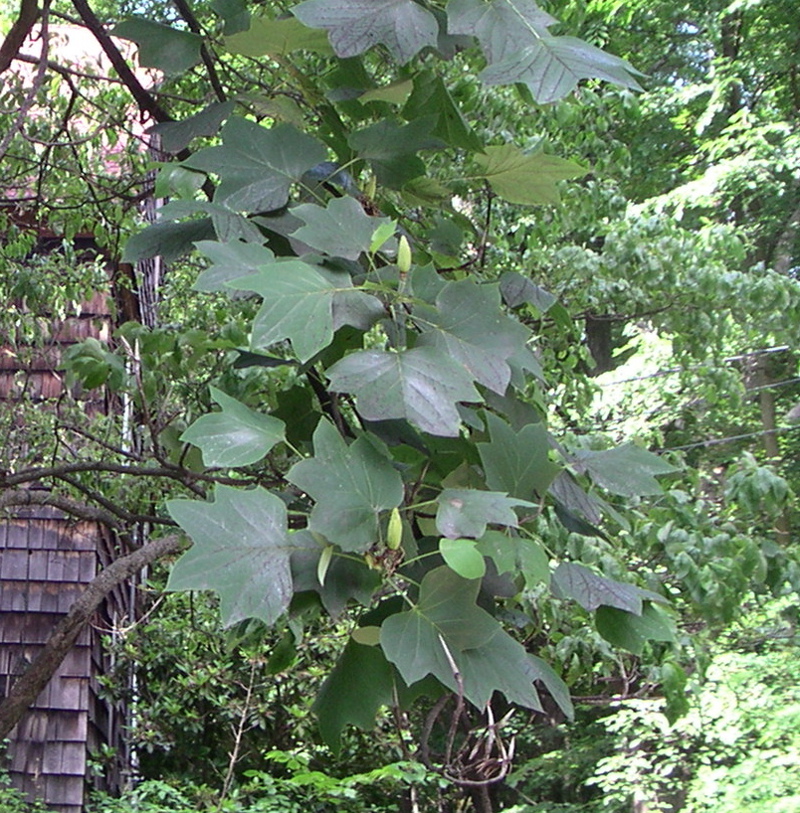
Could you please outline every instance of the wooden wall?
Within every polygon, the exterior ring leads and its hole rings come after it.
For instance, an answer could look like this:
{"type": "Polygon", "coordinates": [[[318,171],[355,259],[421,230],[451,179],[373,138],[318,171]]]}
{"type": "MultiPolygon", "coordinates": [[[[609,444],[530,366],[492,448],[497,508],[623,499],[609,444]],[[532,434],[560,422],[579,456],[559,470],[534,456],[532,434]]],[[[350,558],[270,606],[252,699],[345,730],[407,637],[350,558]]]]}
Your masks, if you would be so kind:
{"type": "MultiPolygon", "coordinates": [[[[123,739],[126,710],[103,699],[99,679],[110,665],[102,642],[121,624],[129,623],[132,612],[132,594],[121,588],[111,596],[12,735],[6,759],[14,785],[34,798],[42,799],[56,813],[81,813],[88,788],[118,789],[126,775],[130,759],[123,739]],[[116,755],[98,771],[91,771],[91,756],[105,746],[110,746],[116,755]]],[[[18,509],[0,521],[0,694],[5,694],[78,595],[102,567],[124,551],[113,551],[113,540],[108,530],[97,524],[73,520],[51,508],[32,506],[18,509]]],[[[21,396],[40,404],[43,409],[52,408],[65,391],[59,360],[66,347],[91,336],[106,341],[110,330],[110,315],[102,292],[83,305],[79,314],[60,321],[50,320],[44,345],[20,349],[0,346],[0,410],[12,410],[21,396]]],[[[80,396],[84,414],[88,416],[106,411],[108,406],[95,392],[80,396]]],[[[4,306],[24,307],[21,303],[0,303],[4,306]]],[[[46,313],[32,318],[48,319],[46,313]]]]}

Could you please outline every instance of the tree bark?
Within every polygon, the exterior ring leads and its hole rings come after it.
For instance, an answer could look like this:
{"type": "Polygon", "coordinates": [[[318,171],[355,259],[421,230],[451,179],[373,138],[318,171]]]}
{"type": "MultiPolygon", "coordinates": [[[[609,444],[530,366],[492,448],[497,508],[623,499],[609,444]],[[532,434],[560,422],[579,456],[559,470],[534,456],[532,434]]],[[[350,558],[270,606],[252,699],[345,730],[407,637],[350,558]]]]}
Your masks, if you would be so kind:
{"type": "Polygon", "coordinates": [[[37,0],[21,0],[19,14],[8,34],[0,47],[0,74],[7,70],[18,54],[21,47],[28,36],[39,15],[39,9],[37,0]]]}
{"type": "Polygon", "coordinates": [[[8,696],[0,702],[0,741],[7,737],[50,680],[101,603],[113,588],[132,575],[165,555],[179,551],[182,545],[182,538],[177,535],[171,535],[148,543],[135,551],[115,561],[98,574],[74,603],[68,612],[55,628],[39,653],[29,667],[14,683],[8,696]]]}

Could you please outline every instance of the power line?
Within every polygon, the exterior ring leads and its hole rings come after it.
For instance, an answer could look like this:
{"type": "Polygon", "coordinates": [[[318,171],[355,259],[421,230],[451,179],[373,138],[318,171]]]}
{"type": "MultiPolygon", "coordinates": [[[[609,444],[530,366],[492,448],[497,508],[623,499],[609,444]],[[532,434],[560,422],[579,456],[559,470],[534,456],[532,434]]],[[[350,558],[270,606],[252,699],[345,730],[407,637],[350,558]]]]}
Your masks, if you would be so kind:
{"type": "MultiPolygon", "coordinates": [[[[708,365],[702,364],[698,364],[687,367],[678,367],[670,368],[645,375],[623,379],[607,382],[603,386],[612,386],[666,376],[681,372],[707,368],[708,365]]],[[[722,358],[723,363],[730,363],[747,359],[753,356],[764,355],[786,351],[790,349],[788,345],[782,345],[758,350],[733,356],[722,358]]]]}
{"type": "Polygon", "coordinates": [[[794,426],[779,427],[775,429],[759,431],[721,438],[710,439],[689,444],[658,449],[653,451],[659,453],[668,451],[683,450],[718,445],[734,441],[759,437],[770,434],[775,434],[800,429],[800,425],[794,426]]]}

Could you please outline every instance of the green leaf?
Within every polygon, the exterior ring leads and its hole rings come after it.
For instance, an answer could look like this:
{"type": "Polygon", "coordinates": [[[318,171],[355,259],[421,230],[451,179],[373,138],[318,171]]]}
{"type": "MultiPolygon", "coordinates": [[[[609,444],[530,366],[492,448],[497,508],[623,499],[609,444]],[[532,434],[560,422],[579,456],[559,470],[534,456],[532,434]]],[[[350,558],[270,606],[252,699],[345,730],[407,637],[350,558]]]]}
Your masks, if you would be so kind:
{"type": "Polygon", "coordinates": [[[247,0],[212,0],[211,7],[217,15],[223,18],[224,22],[223,35],[228,36],[243,31],[247,30],[250,24],[250,14],[247,5],[247,0]]]}
{"type": "Polygon", "coordinates": [[[291,563],[294,592],[313,591],[318,593],[325,609],[331,617],[336,618],[340,616],[352,599],[364,606],[368,606],[374,593],[380,585],[380,574],[361,560],[334,554],[325,574],[324,585],[319,581],[319,563],[325,549],[309,530],[294,532],[293,539],[298,548],[292,555],[291,563]]]}
{"type": "Polygon", "coordinates": [[[435,120],[431,115],[402,125],[389,119],[384,119],[368,127],[351,134],[348,138],[348,145],[362,158],[369,161],[379,183],[394,188],[400,188],[408,182],[425,172],[425,165],[415,153],[421,150],[439,149],[443,143],[429,135],[435,120]]]}
{"type": "Polygon", "coordinates": [[[202,451],[204,465],[214,467],[233,467],[250,465],[263,458],[275,444],[284,439],[284,422],[274,417],[257,413],[214,387],[210,387],[212,398],[222,408],[222,412],[201,416],[183,433],[180,439],[199,447],[202,451]]]}
{"type": "Polygon", "coordinates": [[[455,538],[442,538],[439,543],[439,550],[446,564],[455,572],[464,579],[479,579],[485,575],[486,569],[484,558],[476,549],[475,540],[455,538]]]}
{"type": "Polygon", "coordinates": [[[406,63],[425,47],[437,47],[438,25],[434,15],[412,0],[306,0],[293,8],[291,12],[309,27],[327,29],[331,44],[339,57],[350,57],[359,55],[379,43],[385,45],[396,60],[402,64],[406,63]]]}
{"type": "Polygon", "coordinates": [[[275,261],[275,256],[270,249],[256,243],[205,241],[197,241],[196,248],[213,263],[210,267],[201,272],[193,286],[193,290],[206,292],[229,291],[228,283],[257,272],[261,266],[270,265],[275,261]]]}
{"type": "MultiPolygon", "coordinates": [[[[253,291],[263,297],[263,302],[253,323],[251,343],[253,349],[265,349],[280,340],[289,339],[296,355],[302,361],[306,361],[332,342],[334,329],[333,314],[333,296],[340,288],[314,267],[300,260],[289,260],[263,266],[255,273],[228,284],[238,290],[253,291]]],[[[342,289],[353,286],[348,275],[339,274],[342,289]]]]}
{"type": "Polygon", "coordinates": [[[386,85],[369,90],[359,96],[358,100],[363,104],[376,101],[399,105],[405,103],[414,88],[414,81],[410,79],[405,79],[386,85]]]}
{"type": "Polygon", "coordinates": [[[153,195],[159,198],[169,198],[192,199],[197,191],[202,187],[206,179],[203,174],[175,164],[169,164],[161,167],[157,174],[153,195]]]}
{"type": "Polygon", "coordinates": [[[493,560],[499,574],[509,573],[513,574],[521,573],[528,587],[543,583],[548,584],[550,580],[549,557],[540,544],[533,540],[522,537],[512,536],[499,531],[489,530],[477,541],[477,549],[482,555],[487,556],[493,560]]]}
{"type": "Polygon", "coordinates": [[[595,614],[595,621],[598,632],[610,643],[638,655],[642,654],[646,641],[650,640],[672,642],[676,639],[674,628],[667,616],[650,604],[645,604],[641,615],[632,614],[623,610],[607,606],[599,606],[595,614]]]}
{"type": "Polygon", "coordinates": [[[472,537],[477,538],[483,536],[488,523],[499,524],[516,527],[518,519],[512,507],[519,504],[535,507],[535,504],[508,497],[505,493],[482,491],[471,489],[451,489],[447,488],[437,497],[438,507],[436,518],[437,529],[443,535],[450,538],[463,537],[472,537]]]}
{"type": "Polygon", "coordinates": [[[654,476],[676,473],[678,469],[658,456],[634,444],[630,443],[608,450],[599,452],[579,451],[577,457],[579,470],[588,472],[596,483],[614,494],[629,496],[660,494],[663,490],[654,476]]]}
{"type": "Polygon", "coordinates": [[[543,683],[553,699],[569,720],[574,718],[574,709],[568,687],[552,668],[552,667],[539,657],[529,654],[530,671],[528,675],[532,680],[537,680],[543,683]]]}
{"type": "Polygon", "coordinates": [[[436,435],[458,436],[461,419],[455,404],[460,401],[481,401],[465,369],[434,348],[423,347],[401,352],[390,352],[371,350],[353,353],[332,366],[327,372],[333,390],[356,395],[358,412],[368,420],[379,421],[398,418],[406,419],[423,431],[436,435]]]}
{"type": "Polygon", "coordinates": [[[325,55],[332,53],[328,38],[324,32],[308,27],[295,17],[289,17],[281,19],[271,19],[267,17],[256,17],[251,21],[248,29],[225,38],[225,46],[232,53],[253,57],[268,55],[275,57],[284,56],[298,50],[304,50],[325,55]]]}
{"type": "Polygon", "coordinates": [[[177,199],[169,202],[162,206],[159,213],[161,218],[180,219],[202,213],[210,216],[216,237],[223,242],[242,240],[259,244],[263,242],[263,235],[251,220],[225,206],[212,202],[197,200],[181,200],[177,199]]]}
{"type": "Polygon", "coordinates": [[[366,626],[364,627],[358,627],[352,631],[351,635],[352,639],[358,643],[368,646],[378,646],[380,642],[380,626],[366,626]]]}
{"type": "Polygon", "coordinates": [[[511,203],[526,204],[554,204],[559,202],[560,198],[556,182],[560,180],[575,178],[585,175],[587,171],[578,165],[567,160],[540,152],[527,155],[512,143],[499,146],[492,146],[485,148],[484,155],[478,154],[475,159],[482,171],[478,176],[488,180],[496,194],[511,203]]]}
{"type": "Polygon", "coordinates": [[[465,650],[458,659],[463,675],[465,697],[480,709],[485,708],[495,691],[501,691],[508,701],[538,711],[543,711],[538,693],[533,685],[533,679],[539,677],[531,667],[529,656],[524,647],[510,636],[498,625],[492,638],[480,647],[465,650]]]}
{"type": "Polygon", "coordinates": [[[409,120],[418,119],[434,114],[436,119],[431,133],[451,146],[477,152],[483,148],[481,140],[468,125],[441,78],[433,73],[427,71],[417,75],[413,81],[413,90],[402,112],[403,116],[409,120]]]}
{"type": "Polygon", "coordinates": [[[632,74],[639,74],[624,60],[574,37],[549,35],[539,37],[523,50],[507,54],[505,58],[490,65],[482,71],[479,77],[485,84],[492,85],[523,83],[529,88],[535,100],[541,104],[557,101],[572,91],[581,79],[602,79],[632,90],[642,90],[632,74]]]}
{"type": "Polygon", "coordinates": [[[216,238],[216,235],[211,218],[205,218],[183,222],[162,221],[154,223],[130,237],[125,245],[123,257],[124,262],[134,263],[160,255],[168,262],[175,260],[192,249],[197,241],[216,238]]]}
{"type": "Polygon", "coordinates": [[[423,331],[417,346],[432,345],[464,367],[475,380],[497,393],[504,394],[511,379],[511,370],[506,362],[530,337],[529,329],[502,313],[498,285],[479,285],[468,279],[455,282],[448,282],[437,296],[435,309],[416,308],[411,315],[423,331]]]}
{"type": "Polygon", "coordinates": [[[337,754],[341,746],[341,734],[348,723],[367,731],[371,731],[375,724],[375,717],[381,706],[393,704],[393,670],[379,647],[360,644],[351,639],[347,644],[334,669],[323,683],[312,709],[317,716],[321,735],[326,744],[337,754]]]}
{"type": "Polygon", "coordinates": [[[602,605],[617,608],[636,615],[642,615],[642,599],[663,601],[662,597],[631,584],[619,582],[599,575],[580,564],[562,562],[555,570],[552,577],[554,595],[559,598],[573,598],[585,609],[589,611],[595,610],[602,605]]]}
{"type": "Polygon", "coordinates": [[[130,18],[120,23],[111,31],[111,35],[135,42],[139,47],[139,64],[143,67],[155,68],[170,76],[181,74],[200,61],[200,53],[203,40],[201,36],[191,32],[179,30],[148,20],[137,18],[130,18]]]}
{"type": "Polygon", "coordinates": [[[493,0],[487,3],[483,0],[450,0],[447,7],[448,31],[452,34],[470,35],[477,38],[489,64],[501,60],[531,45],[538,37],[547,35],[547,28],[558,21],[541,9],[531,0],[493,0]]]}
{"type": "Polygon", "coordinates": [[[371,217],[364,210],[362,204],[350,196],[331,199],[324,208],[316,204],[306,203],[294,207],[289,211],[306,224],[293,232],[291,236],[330,256],[336,256],[355,261],[362,253],[370,250],[373,234],[378,227],[385,226],[395,232],[390,218],[371,217]]]}
{"type": "Polygon", "coordinates": [[[245,119],[235,117],[229,119],[221,130],[223,145],[204,148],[183,163],[187,167],[218,175],[220,182],[213,200],[235,211],[262,212],[275,210],[287,204],[291,183],[300,181],[305,172],[325,160],[327,151],[320,143],[286,124],[268,129],[245,119]]]}
{"type": "Polygon", "coordinates": [[[186,148],[194,138],[202,136],[211,136],[216,135],[224,120],[230,116],[234,107],[233,101],[218,103],[213,103],[198,113],[181,121],[173,122],[164,122],[154,125],[150,131],[156,133],[161,137],[161,150],[175,154],[186,148]]]}
{"type": "Polygon", "coordinates": [[[379,441],[363,435],[348,446],[330,422],[321,420],[314,434],[314,457],[295,464],[287,474],[287,479],[309,494],[316,501],[308,522],[309,529],[320,533],[346,551],[365,551],[378,541],[379,516],[381,512],[398,506],[404,497],[402,480],[384,447],[379,441]]]}
{"type": "Polygon", "coordinates": [[[368,250],[371,255],[380,250],[394,235],[397,229],[397,223],[389,218],[382,218],[377,221],[379,224],[375,229],[371,237],[369,249],[368,250]]]}
{"type": "Polygon", "coordinates": [[[542,313],[546,312],[558,301],[555,296],[534,283],[531,279],[516,272],[505,272],[499,281],[500,289],[503,299],[509,307],[516,308],[526,303],[534,306],[542,313]]]}
{"type": "Polygon", "coordinates": [[[475,603],[480,582],[476,580],[465,580],[446,567],[439,567],[427,573],[422,581],[418,603],[410,610],[392,615],[382,623],[381,645],[388,659],[396,665],[404,681],[409,685],[431,674],[451,688],[455,687],[453,671],[439,637],[443,639],[451,655],[455,656],[467,648],[477,648],[491,639],[499,627],[499,623],[475,603]]]}
{"type": "Polygon", "coordinates": [[[381,645],[387,657],[397,668],[406,683],[413,683],[430,674],[455,692],[458,688],[447,652],[453,660],[463,679],[465,697],[478,708],[484,708],[495,690],[503,692],[508,700],[535,709],[542,709],[530,676],[531,667],[525,649],[504,632],[497,621],[475,604],[479,585],[479,580],[464,580],[448,567],[431,570],[422,580],[418,604],[409,611],[393,614],[382,623],[381,645]]]}
{"type": "Polygon", "coordinates": [[[170,500],[166,506],[170,515],[193,540],[193,546],[179,558],[172,569],[167,586],[169,590],[213,590],[219,594],[222,621],[227,627],[246,618],[259,618],[271,625],[287,607],[292,595],[290,561],[293,545],[287,531],[287,511],[282,500],[260,487],[252,490],[216,485],[213,503],[196,500],[170,500]]]}
{"type": "Polygon", "coordinates": [[[497,416],[487,412],[486,419],[491,439],[488,443],[477,444],[489,488],[526,501],[545,494],[550,484],[561,469],[549,460],[548,453],[550,447],[549,434],[542,423],[529,425],[517,432],[497,416]]]}

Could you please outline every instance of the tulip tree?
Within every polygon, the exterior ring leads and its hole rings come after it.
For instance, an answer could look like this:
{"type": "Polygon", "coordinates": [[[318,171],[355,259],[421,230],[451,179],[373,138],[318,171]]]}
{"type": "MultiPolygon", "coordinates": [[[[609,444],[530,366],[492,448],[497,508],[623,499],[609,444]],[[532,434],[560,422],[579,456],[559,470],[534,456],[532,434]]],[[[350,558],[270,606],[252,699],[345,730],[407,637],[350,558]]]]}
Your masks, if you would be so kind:
{"type": "MultiPolygon", "coordinates": [[[[164,351],[161,369],[133,370],[94,339],[73,348],[66,363],[72,377],[128,392],[155,456],[177,448],[176,480],[195,487],[159,503],[148,522],[178,525],[191,543],[172,566],[167,589],[214,591],[225,626],[253,620],[286,629],[296,642],[309,607],[340,620],[348,639],[315,704],[322,735],[335,750],[347,725],[367,727],[384,704],[409,708],[421,698],[453,696],[457,715],[471,706],[491,722],[493,702],[572,715],[568,688],[528,637],[538,607],[565,601],[612,644],[641,654],[645,641],[670,642],[675,637],[663,594],[645,588],[622,566],[602,569],[562,542],[568,534],[603,539],[618,526],[622,499],[659,493],[657,477],[675,471],[668,462],[630,443],[601,451],[567,449],[547,427],[547,371],[541,365],[536,343],[545,324],[571,331],[566,310],[521,267],[499,274],[487,259],[493,201],[530,209],[558,205],[559,190],[592,170],[563,156],[512,141],[463,96],[463,76],[514,116],[541,115],[586,82],[600,94],[608,83],[636,91],[638,73],[628,62],[561,31],[557,20],[531,0],[306,0],[294,6],[214,0],[211,11],[176,2],[179,18],[129,17],[110,32],[134,45],[140,64],[161,72],[164,95],[135,100],[159,122],[151,129],[167,157],[158,167],[156,193],[168,199],[157,220],[128,239],[123,260],[134,263],[160,255],[180,269],[202,266],[192,280],[197,312],[222,310],[239,320],[240,330],[202,333],[190,323],[178,326],[180,347],[191,347],[197,379],[191,404],[164,385],[175,357],[164,351]],[[187,422],[158,418],[163,391],[187,422]],[[245,396],[236,383],[248,375],[263,385],[245,396]]],[[[138,364],[165,335],[127,324],[117,339],[138,364]]],[[[500,754],[484,776],[456,761],[451,742],[441,759],[443,771],[459,780],[489,781],[508,768],[500,754]]],[[[90,29],[97,20],[82,0],[74,6],[90,29]]]]}

